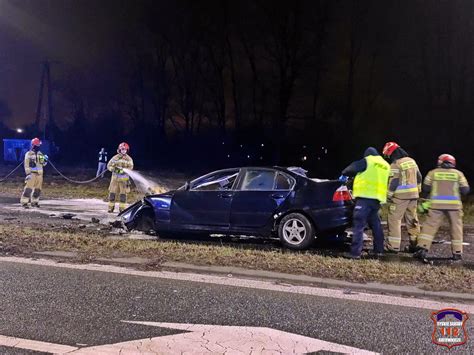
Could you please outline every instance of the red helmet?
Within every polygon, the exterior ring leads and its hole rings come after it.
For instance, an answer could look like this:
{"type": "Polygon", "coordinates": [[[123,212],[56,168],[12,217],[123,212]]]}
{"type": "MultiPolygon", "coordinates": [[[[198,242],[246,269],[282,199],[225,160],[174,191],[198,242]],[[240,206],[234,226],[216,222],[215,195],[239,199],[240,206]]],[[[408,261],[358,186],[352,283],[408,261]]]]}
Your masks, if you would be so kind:
{"type": "Polygon", "coordinates": [[[42,143],[40,139],[38,138],[33,138],[31,141],[31,147],[35,147],[35,146],[39,147],[42,143]]]}
{"type": "Polygon", "coordinates": [[[123,150],[121,149],[125,149],[128,152],[130,148],[128,144],[125,142],[121,142],[123,143],[120,143],[118,147],[118,151],[123,150]]]}
{"type": "Polygon", "coordinates": [[[398,148],[400,147],[397,143],[393,142],[388,142],[384,145],[383,150],[383,155],[387,157],[390,157],[393,152],[398,148]]]}
{"type": "Polygon", "coordinates": [[[455,157],[449,154],[443,154],[438,157],[438,165],[440,165],[444,163],[449,163],[455,167],[456,165],[456,161],[455,157]]]}

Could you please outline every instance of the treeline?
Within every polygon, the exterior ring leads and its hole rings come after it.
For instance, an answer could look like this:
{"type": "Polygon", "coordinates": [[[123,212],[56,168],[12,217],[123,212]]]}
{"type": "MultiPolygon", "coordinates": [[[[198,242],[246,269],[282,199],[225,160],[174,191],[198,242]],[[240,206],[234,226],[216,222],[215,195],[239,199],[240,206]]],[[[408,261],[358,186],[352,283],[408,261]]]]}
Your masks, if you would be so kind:
{"type": "Polygon", "coordinates": [[[396,140],[428,167],[440,153],[449,152],[457,156],[466,169],[474,147],[472,142],[474,97],[473,54],[474,7],[471,0],[432,1],[318,0],[273,1],[259,0],[153,1],[136,1],[134,7],[124,2],[103,2],[102,6],[108,6],[122,13],[122,26],[118,32],[114,51],[100,63],[87,70],[71,70],[70,75],[56,79],[55,96],[57,128],[54,139],[60,144],[65,155],[89,151],[91,155],[102,145],[112,148],[120,140],[129,140],[135,154],[152,163],[167,164],[191,162],[210,165],[232,164],[249,156],[248,163],[303,165],[325,173],[333,172],[360,154],[365,146],[374,145],[379,149],[386,140],[396,140]]]}

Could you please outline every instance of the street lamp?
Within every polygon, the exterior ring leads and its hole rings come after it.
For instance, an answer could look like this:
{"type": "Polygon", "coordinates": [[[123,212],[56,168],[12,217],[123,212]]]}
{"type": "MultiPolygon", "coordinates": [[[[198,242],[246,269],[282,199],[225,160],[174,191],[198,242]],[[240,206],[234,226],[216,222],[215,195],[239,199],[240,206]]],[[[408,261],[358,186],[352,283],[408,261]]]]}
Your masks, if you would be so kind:
{"type": "Polygon", "coordinates": [[[23,129],[22,128],[18,128],[17,127],[16,132],[21,134],[22,132],[23,134],[23,129]]]}

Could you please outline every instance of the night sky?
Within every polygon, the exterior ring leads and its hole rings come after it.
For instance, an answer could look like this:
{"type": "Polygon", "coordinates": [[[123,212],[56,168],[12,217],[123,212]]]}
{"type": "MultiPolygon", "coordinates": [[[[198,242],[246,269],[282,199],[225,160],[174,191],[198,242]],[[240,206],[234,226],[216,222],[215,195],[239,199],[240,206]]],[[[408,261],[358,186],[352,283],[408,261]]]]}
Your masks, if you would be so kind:
{"type": "Polygon", "coordinates": [[[57,62],[52,67],[53,79],[62,78],[74,71],[87,71],[104,62],[117,44],[127,22],[125,12],[119,1],[50,0],[25,0],[21,1],[0,0],[0,41],[2,48],[0,55],[0,71],[2,79],[0,83],[0,98],[8,102],[13,115],[6,121],[9,126],[14,127],[33,122],[36,108],[41,71],[41,62],[46,59],[57,62]]]}
{"type": "Polygon", "coordinates": [[[261,0],[229,1],[223,0],[185,1],[0,0],[0,100],[10,108],[11,116],[0,118],[9,128],[29,126],[28,135],[41,135],[41,127],[33,128],[42,61],[50,59],[54,93],[54,119],[58,129],[55,140],[64,146],[72,136],[79,134],[88,138],[88,147],[70,148],[72,152],[86,150],[91,156],[102,143],[111,148],[119,141],[126,140],[149,162],[157,159],[163,164],[192,160],[198,146],[215,166],[242,163],[240,158],[250,156],[248,163],[304,165],[319,172],[335,173],[349,161],[360,156],[365,147],[372,145],[380,149],[387,140],[396,140],[414,156],[426,170],[430,168],[440,153],[454,153],[468,174],[472,173],[474,89],[474,6],[471,0],[435,1],[316,0],[287,2],[261,0]],[[321,148],[329,149],[328,155],[320,156],[321,148]],[[249,147],[239,152],[240,143],[249,147]],[[257,150],[264,142],[266,150],[257,150]],[[151,156],[151,147],[159,153],[151,156]],[[222,151],[222,142],[228,143],[222,151]]]}

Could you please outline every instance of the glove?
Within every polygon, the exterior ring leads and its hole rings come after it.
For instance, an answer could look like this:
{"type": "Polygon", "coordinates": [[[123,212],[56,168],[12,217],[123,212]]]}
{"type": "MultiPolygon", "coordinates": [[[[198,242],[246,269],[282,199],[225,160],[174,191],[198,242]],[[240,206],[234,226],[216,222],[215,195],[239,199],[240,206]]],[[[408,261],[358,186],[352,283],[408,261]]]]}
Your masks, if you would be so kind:
{"type": "Polygon", "coordinates": [[[28,174],[25,179],[25,181],[31,180],[32,177],[31,174],[28,174]]]}
{"type": "Polygon", "coordinates": [[[348,176],[342,175],[338,178],[339,181],[343,183],[347,183],[347,182],[349,178],[348,176]]]}
{"type": "Polygon", "coordinates": [[[432,203],[428,200],[425,200],[418,204],[418,208],[417,208],[419,213],[423,214],[427,213],[430,208],[431,204],[432,203]]]}

